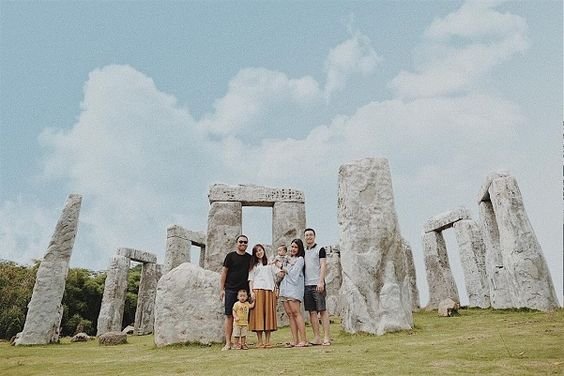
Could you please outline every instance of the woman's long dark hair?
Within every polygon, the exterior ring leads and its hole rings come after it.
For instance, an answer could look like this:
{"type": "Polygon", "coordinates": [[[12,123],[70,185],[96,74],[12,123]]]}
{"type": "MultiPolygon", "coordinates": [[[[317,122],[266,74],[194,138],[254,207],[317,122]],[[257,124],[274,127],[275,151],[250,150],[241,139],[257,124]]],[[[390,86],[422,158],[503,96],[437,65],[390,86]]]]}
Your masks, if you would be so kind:
{"type": "MultiPolygon", "coordinates": [[[[298,252],[296,256],[297,257],[303,257],[305,260],[305,249],[303,243],[301,239],[297,238],[297,239],[292,240],[291,244],[295,243],[298,247],[298,252]]],[[[305,261],[304,263],[303,270],[305,274],[305,261]]]]}
{"type": "Polygon", "coordinates": [[[266,266],[268,262],[265,247],[261,244],[257,244],[253,246],[252,251],[252,256],[250,264],[249,270],[251,270],[259,263],[259,259],[256,255],[257,252],[260,247],[262,249],[264,254],[262,258],[262,264],[266,266]]]}

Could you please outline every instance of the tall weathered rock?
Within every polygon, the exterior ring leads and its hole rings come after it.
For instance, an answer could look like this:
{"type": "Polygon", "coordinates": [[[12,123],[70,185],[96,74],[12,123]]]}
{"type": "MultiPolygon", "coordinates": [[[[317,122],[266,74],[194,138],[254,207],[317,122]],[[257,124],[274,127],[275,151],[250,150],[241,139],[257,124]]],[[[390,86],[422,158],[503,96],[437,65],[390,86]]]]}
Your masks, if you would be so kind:
{"type": "Polygon", "coordinates": [[[411,246],[409,244],[406,240],[402,238],[402,247],[405,253],[406,260],[407,264],[407,269],[409,277],[410,284],[410,288],[412,307],[412,311],[417,312],[420,308],[420,302],[416,279],[416,273],[411,246]]]}
{"type": "Polygon", "coordinates": [[[134,332],[138,335],[143,335],[153,333],[154,315],[154,304],[156,295],[157,283],[161,275],[159,271],[160,265],[153,263],[143,263],[142,270],[139,286],[136,310],[135,315],[134,332]]]}
{"type": "Polygon", "coordinates": [[[114,255],[107,271],[102,301],[97,323],[97,337],[108,332],[120,332],[122,329],[123,314],[128,282],[127,279],[130,263],[130,258],[119,255],[114,255]]]}
{"type": "Polygon", "coordinates": [[[495,215],[491,201],[489,200],[479,202],[480,216],[484,241],[486,247],[485,260],[486,274],[490,291],[490,301],[492,308],[499,309],[505,309],[513,307],[512,291],[510,287],[507,270],[504,266],[501,251],[499,232],[495,215]]]}
{"type": "Polygon", "coordinates": [[[340,252],[338,246],[325,246],[327,267],[327,272],[325,280],[326,284],[326,308],[330,315],[334,315],[341,316],[341,306],[339,293],[342,283],[342,274],[340,258],[340,252]]]}
{"type": "Polygon", "coordinates": [[[23,331],[20,337],[14,344],[19,345],[26,345],[45,344],[57,342],[59,338],[59,329],[63,311],[62,302],[71,254],[78,228],[78,221],[81,204],[82,196],[71,193],[68,197],[50,242],[46,253],[38,269],[31,300],[28,305],[28,310],[23,331]]]}
{"type": "Polygon", "coordinates": [[[223,304],[219,298],[219,273],[204,269],[190,263],[184,263],[162,276],[158,283],[155,307],[154,341],[158,347],[175,344],[192,343],[210,344],[215,342],[222,343],[224,334],[223,326],[224,320],[224,311],[223,304]]]}
{"type": "Polygon", "coordinates": [[[423,234],[424,258],[427,273],[426,274],[429,291],[429,301],[425,309],[428,310],[433,310],[438,308],[440,302],[445,299],[450,298],[460,303],[458,291],[449,263],[445,240],[441,232],[430,231],[423,234]]]}
{"type": "Polygon", "coordinates": [[[305,202],[277,202],[273,204],[272,221],[272,244],[274,252],[276,252],[277,247],[283,244],[289,247],[292,240],[298,238],[302,239],[306,224],[305,202]]]}
{"type": "Polygon", "coordinates": [[[242,232],[242,204],[239,202],[212,202],[208,216],[208,221],[207,244],[204,262],[204,268],[216,272],[221,272],[224,259],[227,253],[235,249],[236,238],[242,232]]]}
{"type": "Polygon", "coordinates": [[[456,235],[464,277],[466,289],[469,300],[469,307],[490,308],[490,292],[486,274],[485,257],[485,246],[480,228],[474,220],[461,220],[456,222],[453,226],[456,235]]]}
{"type": "Polygon", "coordinates": [[[510,176],[494,178],[488,191],[493,206],[499,233],[503,264],[507,271],[511,286],[515,292],[513,303],[515,307],[525,307],[545,311],[558,308],[559,304],[549,271],[540,246],[529,220],[525,210],[521,193],[514,177],[510,176]]]}
{"type": "Polygon", "coordinates": [[[388,332],[411,328],[413,324],[409,276],[393,198],[392,182],[387,159],[366,158],[342,165],[339,170],[338,213],[342,275],[342,284],[340,292],[342,307],[342,325],[345,331],[352,333],[363,332],[381,335],[388,332]]]}
{"type": "Polygon", "coordinates": [[[190,262],[191,243],[185,230],[183,227],[176,225],[170,225],[167,229],[166,247],[164,269],[164,275],[177,266],[185,262],[190,262]]]}

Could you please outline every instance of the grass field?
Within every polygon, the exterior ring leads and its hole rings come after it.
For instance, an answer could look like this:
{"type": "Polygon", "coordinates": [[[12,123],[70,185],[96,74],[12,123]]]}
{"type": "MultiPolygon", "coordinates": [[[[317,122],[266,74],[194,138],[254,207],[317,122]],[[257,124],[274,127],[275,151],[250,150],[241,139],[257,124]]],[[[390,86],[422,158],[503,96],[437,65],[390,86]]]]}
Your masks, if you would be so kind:
{"type": "MultiPolygon", "coordinates": [[[[263,349],[220,351],[221,345],[206,346],[192,345],[155,348],[152,336],[129,336],[127,345],[103,347],[92,341],[85,343],[70,343],[67,337],[54,346],[12,347],[6,342],[0,342],[0,375],[248,375],[432,375],[484,374],[493,375],[531,375],[564,374],[564,310],[548,313],[525,311],[503,311],[464,309],[458,317],[440,318],[433,312],[414,313],[415,326],[413,330],[377,336],[367,335],[350,335],[342,332],[338,323],[332,323],[333,345],[285,349],[282,344],[290,338],[288,328],[283,328],[273,334],[273,340],[279,347],[263,349]]],[[[249,343],[254,344],[255,338],[251,335],[249,343]]]]}

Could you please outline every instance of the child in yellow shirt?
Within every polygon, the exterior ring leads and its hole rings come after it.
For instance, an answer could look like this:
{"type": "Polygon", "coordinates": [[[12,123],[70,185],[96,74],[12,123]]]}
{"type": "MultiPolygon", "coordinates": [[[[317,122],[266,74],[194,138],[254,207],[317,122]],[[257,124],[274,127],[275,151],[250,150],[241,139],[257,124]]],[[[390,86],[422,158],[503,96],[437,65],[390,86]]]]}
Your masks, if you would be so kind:
{"type": "Polygon", "coordinates": [[[239,300],[233,305],[233,311],[232,311],[234,323],[233,330],[233,335],[237,340],[236,348],[239,349],[247,350],[248,348],[246,341],[247,332],[248,326],[249,310],[254,307],[254,302],[250,304],[247,300],[248,296],[246,290],[242,289],[238,291],[237,299],[239,300]]]}

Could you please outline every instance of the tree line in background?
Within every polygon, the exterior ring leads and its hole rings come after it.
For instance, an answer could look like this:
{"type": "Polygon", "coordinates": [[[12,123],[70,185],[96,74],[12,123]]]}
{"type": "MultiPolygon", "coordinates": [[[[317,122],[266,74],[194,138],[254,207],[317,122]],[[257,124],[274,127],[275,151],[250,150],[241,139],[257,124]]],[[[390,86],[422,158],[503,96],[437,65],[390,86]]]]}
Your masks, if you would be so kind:
{"type": "MultiPolygon", "coordinates": [[[[70,268],[67,277],[64,295],[62,301],[64,308],[61,324],[61,336],[71,336],[81,331],[91,335],[96,335],[97,320],[100,309],[106,276],[106,272],[97,272],[82,268],[70,268]]],[[[0,338],[8,340],[23,330],[28,304],[30,302],[40,261],[36,260],[33,265],[27,266],[4,260],[0,260],[0,338]]],[[[137,297],[142,265],[137,263],[128,273],[128,285],[122,327],[134,323],[137,297]]]]}

